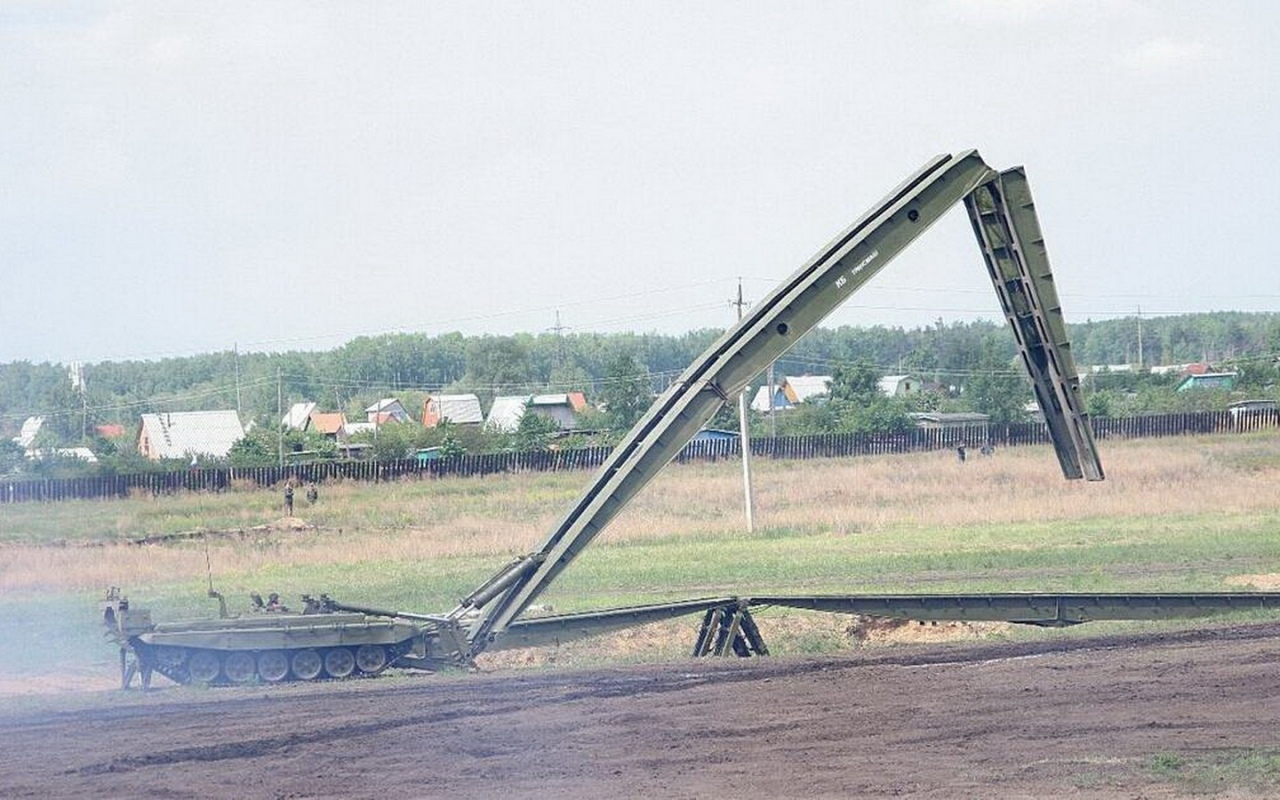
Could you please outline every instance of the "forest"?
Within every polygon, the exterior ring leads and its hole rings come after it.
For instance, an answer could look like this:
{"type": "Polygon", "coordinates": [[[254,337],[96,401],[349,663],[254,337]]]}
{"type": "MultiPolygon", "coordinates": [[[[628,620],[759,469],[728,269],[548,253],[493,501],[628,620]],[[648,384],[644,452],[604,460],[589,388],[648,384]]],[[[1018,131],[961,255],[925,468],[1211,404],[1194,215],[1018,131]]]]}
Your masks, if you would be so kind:
{"type": "MultiPolygon", "coordinates": [[[[395,396],[415,415],[427,393],[477,393],[485,410],[496,395],[582,391],[595,409],[580,427],[606,438],[626,428],[683,369],[723,331],[706,329],[676,335],[567,333],[468,336],[399,333],[357,338],[331,351],[221,352],[152,361],[121,361],[79,365],[80,383],[70,380],[70,365],[18,361],[0,365],[0,471],[13,471],[22,465],[22,453],[11,441],[27,417],[42,416],[41,447],[85,446],[118,459],[121,470],[134,461],[127,449],[143,412],[233,409],[262,437],[277,438],[281,411],[295,402],[315,401],[322,410],[345,411],[351,419],[364,419],[364,408],[382,397],[395,396]],[[125,436],[108,442],[97,427],[123,425],[125,436]]],[[[1025,406],[1032,399],[1007,326],[987,321],[943,323],[925,327],[816,328],[774,366],[775,380],[797,375],[832,375],[831,397],[766,422],[757,414],[752,423],[768,435],[894,429],[906,425],[909,411],[976,411],[990,415],[993,424],[1025,421],[1025,406]],[[927,388],[908,398],[884,398],[874,387],[881,375],[910,374],[927,388]]],[[[1067,326],[1091,415],[1107,417],[1222,408],[1233,399],[1277,399],[1280,313],[1215,312],[1148,318],[1128,317],[1067,326]],[[1181,371],[1153,372],[1148,367],[1196,363],[1237,373],[1232,390],[1175,391],[1181,371]]],[[[517,440],[469,433],[448,445],[476,450],[542,446],[550,432],[533,430],[517,440]]],[[[382,451],[437,445],[443,433],[422,430],[380,446],[382,451]]],[[[264,440],[239,455],[263,459],[276,450],[264,440]]],[[[293,449],[312,449],[322,443],[298,441],[293,449]]],[[[716,423],[736,428],[731,414],[716,423]]]]}

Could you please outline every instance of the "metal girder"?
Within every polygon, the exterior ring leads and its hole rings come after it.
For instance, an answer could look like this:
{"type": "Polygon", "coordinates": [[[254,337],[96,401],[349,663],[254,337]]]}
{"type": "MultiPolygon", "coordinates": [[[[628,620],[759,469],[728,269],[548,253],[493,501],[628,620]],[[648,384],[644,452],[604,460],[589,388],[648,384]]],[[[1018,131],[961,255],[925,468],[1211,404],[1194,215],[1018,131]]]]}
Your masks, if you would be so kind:
{"type": "Polygon", "coordinates": [[[707,609],[737,605],[737,598],[720,597],[610,609],[601,611],[522,618],[511,623],[500,638],[489,648],[494,650],[534,646],[555,645],[614,631],[699,613],[705,613],[707,609]]]}
{"type": "Polygon", "coordinates": [[[1005,205],[1005,196],[1025,190],[1025,181],[1015,186],[1018,170],[1009,170],[1010,192],[1001,187],[1004,177],[984,163],[975,150],[932,158],[770,293],[691,364],[624,437],[560,523],[534,553],[515,561],[462,601],[447,617],[467,630],[472,658],[502,634],[612,519],[683,447],[729,398],[733,397],[952,207],[983,186],[989,202],[975,201],[975,229],[1036,388],[1036,396],[1045,412],[1065,476],[1101,479],[1101,469],[1078,395],[1075,374],[1029,192],[1018,206],[1005,205]]]}
{"type": "MultiPolygon", "coordinates": [[[[1106,593],[1009,592],[1005,593],[937,594],[882,594],[726,596],[514,620],[490,650],[558,645],[635,626],[699,614],[703,614],[691,656],[764,655],[770,654],[750,609],[782,607],[808,611],[862,615],[924,622],[933,621],[1001,622],[1046,627],[1064,627],[1093,621],[1146,620],[1191,618],[1243,611],[1280,611],[1280,592],[1106,593]]],[[[444,661],[403,658],[400,665],[437,669],[444,661]]]]}
{"type": "Polygon", "coordinates": [[[1051,273],[1047,253],[1024,170],[1020,167],[1003,171],[996,179],[986,183],[965,198],[965,205],[1000,303],[1013,332],[1019,353],[1031,380],[1037,401],[1044,414],[1063,473],[1070,479],[1103,480],[1103,473],[1079,388],[1079,380],[1067,337],[1065,324],[1051,273]]]}
{"type": "Polygon", "coordinates": [[[1012,593],[933,595],[829,595],[753,597],[748,600],[750,606],[777,606],[816,611],[848,613],[926,621],[998,621],[1054,627],[1103,620],[1144,620],[1203,616],[1246,610],[1280,610],[1280,592],[1200,593],[1012,593]]]}

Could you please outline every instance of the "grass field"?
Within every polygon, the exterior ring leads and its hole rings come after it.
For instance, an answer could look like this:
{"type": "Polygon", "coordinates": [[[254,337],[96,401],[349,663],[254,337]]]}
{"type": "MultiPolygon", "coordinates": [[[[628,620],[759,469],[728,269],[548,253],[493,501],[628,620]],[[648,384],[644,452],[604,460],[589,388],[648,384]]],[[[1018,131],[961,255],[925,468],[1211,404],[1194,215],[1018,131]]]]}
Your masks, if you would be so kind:
{"type": "MultiPolygon", "coordinates": [[[[1172,591],[1280,588],[1280,438],[1262,434],[1102,443],[1106,482],[1065,482],[1048,447],[1008,449],[960,465],[949,452],[817,461],[755,461],[756,531],[745,532],[740,467],[736,462],[669,466],[541,598],[559,612],[730,593],[1015,591],[1172,591]]],[[[324,485],[317,505],[299,503],[293,523],[282,518],[278,491],[251,487],[220,494],[0,506],[0,621],[0,634],[7,642],[0,671],[30,668],[34,649],[60,659],[105,661],[114,656],[96,631],[96,599],[108,585],[118,585],[161,620],[212,612],[204,593],[210,579],[235,604],[249,592],[328,593],[345,601],[426,612],[445,611],[514,555],[534,550],[588,480],[588,473],[531,473],[478,478],[324,485]],[[198,530],[219,533],[179,543],[139,546],[124,543],[142,536],[198,530]]],[[[810,651],[839,646],[845,619],[771,633],[770,647],[810,651]]],[[[646,644],[633,633],[614,638],[608,649],[624,658],[683,651],[692,635],[682,623],[679,643],[646,644]]]]}

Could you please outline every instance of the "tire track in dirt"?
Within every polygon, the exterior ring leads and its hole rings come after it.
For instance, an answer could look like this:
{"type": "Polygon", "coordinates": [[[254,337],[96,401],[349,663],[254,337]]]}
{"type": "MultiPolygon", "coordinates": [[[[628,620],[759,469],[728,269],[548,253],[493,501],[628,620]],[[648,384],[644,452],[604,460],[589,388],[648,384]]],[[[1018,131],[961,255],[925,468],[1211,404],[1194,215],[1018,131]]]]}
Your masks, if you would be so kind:
{"type": "Polygon", "coordinates": [[[522,711],[522,706],[504,706],[482,710],[460,710],[357,725],[345,725],[340,729],[327,729],[310,732],[258,738],[240,742],[184,747],[136,756],[118,758],[65,771],[64,774],[93,775],[124,772],[150,767],[170,765],[186,762],[207,762],[260,757],[295,747],[332,742],[341,739],[370,735],[407,727],[447,722],[466,717],[491,716],[522,711]]]}
{"type": "MultiPolygon", "coordinates": [[[[736,695],[747,696],[801,677],[841,686],[860,681],[859,669],[891,667],[977,666],[1057,655],[1145,650],[1158,658],[1148,671],[1176,678],[1184,666],[1159,664],[1160,651],[1204,647],[1212,660],[1212,645],[1280,639],[1280,622],[1127,635],[1110,635],[1025,643],[973,643],[860,652],[828,657],[691,662],[549,673],[494,672],[476,676],[426,677],[409,685],[390,677],[386,687],[367,681],[245,689],[213,690],[193,699],[185,689],[164,690],[158,705],[149,698],[129,707],[91,709],[0,718],[0,732],[13,733],[8,746],[23,749],[44,737],[78,736],[70,731],[120,727],[151,732],[152,749],[143,753],[97,749],[100,759],[56,772],[64,780],[93,782],[140,772],[131,785],[160,780],[167,768],[198,769],[195,764],[222,764],[214,769],[266,773],[275,762],[315,755],[328,746],[379,738],[413,740],[412,729],[451,731],[452,756],[484,762],[514,758],[532,744],[508,722],[497,722],[501,742],[467,740],[467,731],[495,729],[494,719],[506,716],[523,732],[543,725],[547,709],[557,708],[563,731],[573,731],[573,720],[602,701],[689,692],[689,698],[737,684],[736,695]],[[225,741],[243,718],[256,722],[237,727],[244,740],[225,741]],[[267,719],[293,726],[292,732],[274,731],[267,719]],[[202,736],[224,736],[224,740],[200,742],[202,736]],[[264,709],[264,699],[279,705],[264,709]]],[[[969,719],[966,731],[902,731],[899,742],[916,746],[951,746],[945,737],[960,734],[978,742],[999,729],[984,732],[983,722],[969,719]]],[[[727,739],[774,739],[785,735],[789,724],[738,721],[723,731],[727,739]]],[[[1082,718],[1056,732],[1086,738],[1107,729],[1109,724],[1082,718]]],[[[1151,732],[1179,733],[1186,725],[1152,718],[1151,732]]],[[[1265,656],[1253,651],[1233,663],[1270,663],[1265,656]]],[[[613,727],[630,728],[624,717],[612,720],[613,727]]],[[[709,720],[705,731],[719,730],[709,720]]]]}

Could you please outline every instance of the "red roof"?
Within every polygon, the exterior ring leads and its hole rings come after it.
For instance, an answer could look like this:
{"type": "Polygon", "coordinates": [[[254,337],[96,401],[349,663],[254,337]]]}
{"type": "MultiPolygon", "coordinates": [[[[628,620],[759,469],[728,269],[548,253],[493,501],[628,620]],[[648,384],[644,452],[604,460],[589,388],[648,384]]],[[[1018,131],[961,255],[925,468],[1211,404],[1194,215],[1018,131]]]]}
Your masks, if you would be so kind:
{"type": "Polygon", "coordinates": [[[310,424],[312,429],[319,433],[326,435],[336,434],[340,432],[346,423],[345,414],[341,412],[315,412],[310,415],[310,424]]]}

